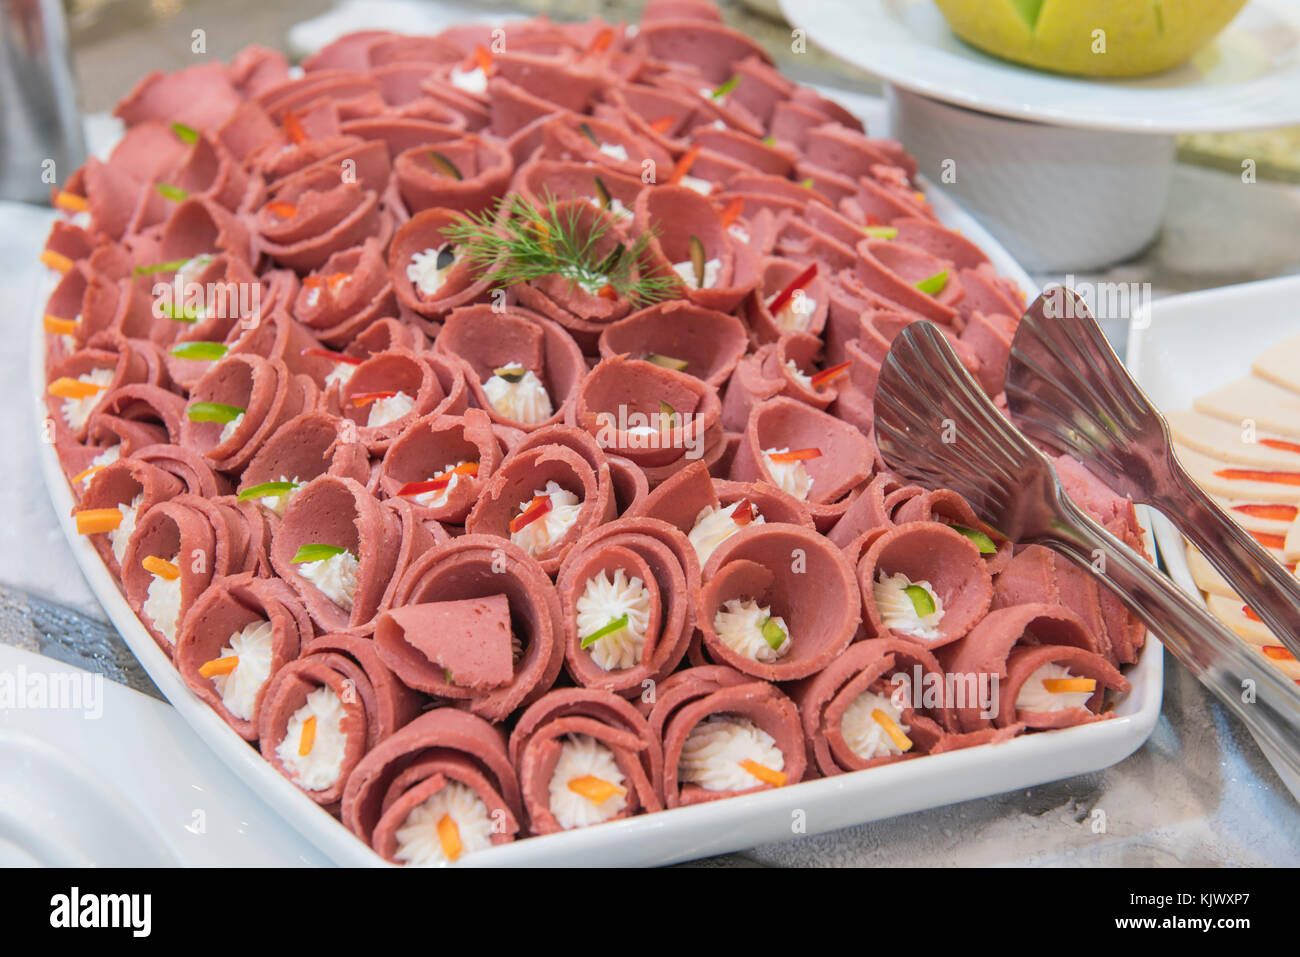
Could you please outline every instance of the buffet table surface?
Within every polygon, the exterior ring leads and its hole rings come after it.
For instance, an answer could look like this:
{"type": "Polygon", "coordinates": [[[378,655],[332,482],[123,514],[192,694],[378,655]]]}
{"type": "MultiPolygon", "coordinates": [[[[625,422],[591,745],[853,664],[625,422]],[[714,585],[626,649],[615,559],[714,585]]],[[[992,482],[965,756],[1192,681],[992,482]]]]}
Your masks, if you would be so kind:
{"type": "MultiPolygon", "coordinates": [[[[1041,786],[697,862],[701,866],[1099,865],[1293,865],[1300,860],[1300,814],[1294,800],[1240,724],[1167,655],[1163,714],[1152,736],[1134,755],[1110,769],[1041,786]]],[[[35,389],[28,368],[29,322],[35,314],[36,261],[52,216],[47,209],[0,203],[0,305],[10,330],[0,357],[0,388],[11,413],[0,418],[0,505],[9,546],[0,551],[0,641],[97,671],[138,690],[157,693],[99,609],[63,540],[41,480],[31,403],[35,389]]],[[[1234,150],[1231,138],[1200,138],[1184,144],[1162,233],[1142,257],[1098,274],[1078,274],[1077,281],[1149,283],[1153,297],[1300,272],[1300,186],[1289,185],[1284,149],[1277,180],[1243,184],[1239,175],[1212,168],[1214,157],[1234,150]]],[[[244,0],[79,2],[73,4],[72,36],[83,104],[88,112],[108,110],[148,65],[164,69],[180,67],[180,39],[206,29],[210,54],[225,58],[250,41],[291,49],[289,27],[330,9],[320,0],[266,4],[244,0]]],[[[821,53],[783,57],[790,30],[734,2],[723,4],[728,20],[776,51],[782,68],[801,81],[873,91],[871,79],[821,53]]],[[[608,19],[635,16],[640,3],[581,0],[534,0],[511,6],[567,18],[599,11],[608,19]]],[[[1106,330],[1122,352],[1126,329],[1119,322],[1106,330]]],[[[1033,276],[1040,285],[1067,277],[1033,276]]],[[[1284,142],[1295,133],[1279,130],[1274,142],[1284,142]]]]}

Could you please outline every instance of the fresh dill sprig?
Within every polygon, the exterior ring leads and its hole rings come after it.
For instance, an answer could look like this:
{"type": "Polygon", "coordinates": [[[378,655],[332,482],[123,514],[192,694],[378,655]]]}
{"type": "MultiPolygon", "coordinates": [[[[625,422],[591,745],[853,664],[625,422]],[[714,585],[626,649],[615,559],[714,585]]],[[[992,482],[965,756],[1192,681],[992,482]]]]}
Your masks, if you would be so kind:
{"type": "Polygon", "coordinates": [[[467,263],[477,279],[487,278],[498,289],[554,275],[569,279],[573,288],[580,284],[591,293],[608,284],[618,296],[639,305],[649,305],[681,294],[682,285],[679,276],[647,274],[640,266],[646,260],[651,236],[644,233],[629,245],[621,240],[604,256],[597,251],[609,228],[606,219],[587,216],[578,201],[564,206],[548,191],[540,204],[517,194],[482,212],[465,214],[463,220],[444,229],[444,237],[456,248],[456,256],[467,263]]]}

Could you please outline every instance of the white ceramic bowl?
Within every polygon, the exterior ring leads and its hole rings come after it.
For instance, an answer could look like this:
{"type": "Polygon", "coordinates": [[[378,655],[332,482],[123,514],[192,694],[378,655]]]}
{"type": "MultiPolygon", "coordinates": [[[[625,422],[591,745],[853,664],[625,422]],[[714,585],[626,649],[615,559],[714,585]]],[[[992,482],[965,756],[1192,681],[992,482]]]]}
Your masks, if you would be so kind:
{"type": "Polygon", "coordinates": [[[1135,256],[1155,239],[1162,221],[1173,168],[1175,145],[1173,136],[1076,129],[1024,121],[973,111],[892,86],[887,91],[891,131],[917,159],[923,173],[956,196],[1028,271],[1050,273],[1098,269],[1135,256]]]}

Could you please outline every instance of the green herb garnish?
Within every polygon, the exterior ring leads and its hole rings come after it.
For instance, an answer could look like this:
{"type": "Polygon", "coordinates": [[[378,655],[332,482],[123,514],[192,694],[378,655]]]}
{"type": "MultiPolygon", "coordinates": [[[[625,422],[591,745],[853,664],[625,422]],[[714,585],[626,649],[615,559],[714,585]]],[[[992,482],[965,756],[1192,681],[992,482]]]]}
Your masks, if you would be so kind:
{"type": "Polygon", "coordinates": [[[213,361],[222,358],[228,352],[228,347],[222,343],[207,341],[188,341],[176,345],[170,350],[170,354],[177,358],[198,361],[213,361]]]}
{"type": "Polygon", "coordinates": [[[612,620],[596,631],[586,636],[582,640],[580,647],[584,649],[601,639],[627,627],[630,618],[626,613],[618,618],[612,620]]]}
{"type": "Polygon", "coordinates": [[[575,288],[580,284],[610,284],[619,297],[640,305],[649,305],[675,296],[681,280],[676,274],[647,274],[639,268],[646,260],[653,231],[642,233],[611,266],[609,256],[600,259],[598,251],[610,225],[600,218],[585,219],[582,208],[588,204],[574,203],[561,210],[558,201],[549,192],[541,203],[517,194],[479,213],[467,214],[444,230],[444,238],[456,245],[458,260],[466,263],[475,280],[487,279],[493,287],[502,289],[554,275],[569,279],[575,288]]]}
{"type": "Polygon", "coordinates": [[[863,228],[864,233],[873,238],[879,239],[890,240],[896,238],[898,234],[898,228],[890,226],[868,226],[863,228]]]}
{"type": "Polygon", "coordinates": [[[200,304],[196,303],[185,304],[178,309],[176,305],[170,302],[156,302],[157,311],[164,317],[179,322],[193,323],[204,317],[204,313],[200,304]]]}
{"type": "Polygon", "coordinates": [[[769,135],[762,140],[763,145],[770,147],[774,147],[776,143],[774,136],[769,135]]]}
{"type": "Polygon", "coordinates": [[[599,176],[593,178],[596,189],[602,208],[609,209],[612,204],[612,196],[605,184],[599,176]]]}
{"type": "Polygon", "coordinates": [[[688,361],[655,353],[651,353],[646,356],[646,361],[658,366],[676,371],[684,371],[688,366],[688,361]]]}
{"type": "Polygon", "coordinates": [[[592,144],[599,146],[600,144],[599,140],[586,122],[581,122],[578,127],[584,135],[590,140],[592,144]]]}
{"type": "Polygon", "coordinates": [[[155,186],[156,191],[166,199],[176,202],[183,202],[189,195],[188,191],[174,185],[163,183],[157,183],[155,186]]]}
{"type": "Polygon", "coordinates": [[[918,617],[923,618],[933,614],[936,609],[934,601],[929,593],[924,587],[915,584],[906,586],[903,591],[909,598],[918,617]]]}
{"type": "Polygon", "coordinates": [[[998,549],[992,538],[984,532],[974,529],[959,525],[951,525],[953,529],[969,539],[975,544],[981,554],[995,554],[998,549]]]}
{"type": "Polygon", "coordinates": [[[932,296],[938,294],[945,286],[948,275],[948,271],[944,270],[934,275],[926,278],[915,283],[915,288],[922,292],[932,296]]]}
{"type": "Polygon", "coordinates": [[[136,266],[133,271],[133,275],[147,275],[168,272],[175,272],[181,268],[191,260],[188,259],[182,259],[161,263],[136,266]]]}
{"type": "Polygon", "coordinates": [[[459,181],[463,181],[464,177],[456,165],[446,156],[442,153],[435,150],[430,150],[429,153],[433,165],[436,170],[444,175],[449,176],[459,181]]]}
{"type": "Polygon", "coordinates": [[[187,410],[187,417],[193,422],[210,422],[227,423],[245,413],[245,409],[232,405],[213,402],[194,402],[187,410]]]}
{"type": "Polygon", "coordinates": [[[810,189],[810,190],[814,188],[814,181],[813,177],[808,177],[800,181],[799,185],[806,189],[810,189]]]}
{"type": "Polygon", "coordinates": [[[298,487],[299,483],[284,481],[269,481],[252,486],[240,492],[237,497],[239,501],[244,501],[267,497],[280,497],[298,487]]]}
{"type": "Polygon", "coordinates": [[[711,95],[713,99],[720,100],[732,92],[741,82],[742,76],[738,74],[731,77],[713,91],[711,95]]]}
{"type": "Polygon", "coordinates": [[[668,403],[663,400],[659,400],[659,407],[661,418],[667,419],[667,424],[670,429],[676,427],[678,418],[676,410],[668,403]]]}
{"type": "Polygon", "coordinates": [[[197,130],[182,123],[178,122],[172,122],[171,127],[177,138],[188,144],[192,145],[198,141],[200,133],[197,130]]]}
{"type": "Polygon", "coordinates": [[[689,239],[689,247],[690,259],[696,281],[696,286],[699,290],[705,287],[706,268],[706,253],[702,241],[696,236],[692,235],[689,239]]]}
{"type": "Polygon", "coordinates": [[[521,381],[526,374],[527,370],[521,367],[517,369],[504,366],[493,370],[494,375],[510,383],[517,383],[521,381]]]}
{"type": "Polygon", "coordinates": [[[764,619],[760,627],[760,633],[763,638],[773,650],[778,650],[783,645],[787,638],[786,632],[770,616],[764,619]]]}
{"type": "Polygon", "coordinates": [[[317,543],[301,545],[290,562],[299,563],[321,561],[344,553],[348,550],[339,546],[317,543]]]}

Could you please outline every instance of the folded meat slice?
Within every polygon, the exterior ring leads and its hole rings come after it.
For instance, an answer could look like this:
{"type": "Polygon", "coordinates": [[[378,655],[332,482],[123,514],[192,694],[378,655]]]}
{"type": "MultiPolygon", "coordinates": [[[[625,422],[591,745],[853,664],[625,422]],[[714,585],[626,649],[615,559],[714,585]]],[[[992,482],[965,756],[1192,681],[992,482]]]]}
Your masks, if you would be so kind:
{"type": "Polygon", "coordinates": [[[384,497],[404,496],[430,518],[455,525],[463,524],[486,483],[499,467],[505,454],[502,442],[487,415],[478,409],[469,409],[461,416],[431,414],[412,422],[393,443],[384,455],[378,476],[378,489],[384,497]]]}
{"type": "Polygon", "coordinates": [[[419,717],[369,751],[349,776],[340,812],[345,825],[383,858],[396,864],[437,865],[456,862],[464,855],[512,841],[520,829],[522,814],[519,784],[508,755],[502,731],[484,719],[454,708],[440,707],[419,717]]]}
{"type": "Polygon", "coordinates": [[[295,660],[314,634],[310,618],[296,593],[280,579],[256,577],[249,572],[217,579],[190,607],[177,637],[174,662],[188,686],[246,740],[253,741],[258,738],[257,719],[268,684],[285,664],[295,660]]]}
{"type": "Polygon", "coordinates": [[[569,674],[578,684],[631,696],[641,693],[647,681],[660,681],[676,668],[686,653],[696,622],[691,596],[698,585],[700,571],[694,550],[682,532],[655,518],[625,517],[599,526],[581,538],[558,571],[557,586],[564,617],[565,660],[569,674]]]}
{"type": "Polygon", "coordinates": [[[941,522],[914,521],[897,525],[877,537],[858,563],[857,576],[861,590],[865,624],[876,637],[906,638],[930,649],[958,640],[983,618],[990,606],[993,588],[990,574],[975,542],[941,522]]]}
{"type": "Polygon", "coordinates": [[[463,367],[438,355],[398,348],[373,355],[361,362],[347,379],[325,394],[325,406],[331,413],[353,423],[359,441],[374,455],[382,455],[405,428],[417,419],[430,414],[455,415],[464,412],[469,402],[463,367]]]}
{"type": "Polygon", "coordinates": [[[122,515],[117,527],[106,532],[90,534],[89,538],[105,565],[116,578],[121,579],[121,564],[131,533],[137,523],[153,506],[183,493],[185,489],[180,480],[170,472],[148,462],[128,457],[118,459],[106,465],[92,467],[89,476],[84,473],[78,483],[82,488],[77,510],[117,509],[122,515]]]}
{"type": "Polygon", "coordinates": [[[927,754],[955,728],[955,718],[946,696],[943,669],[932,654],[919,645],[903,639],[868,639],[854,644],[819,673],[798,683],[790,692],[799,707],[810,758],[825,776],[872,767],[927,754]]]}
{"type": "Polygon", "coordinates": [[[550,691],[522,714],[509,738],[509,755],[517,773],[530,833],[536,835],[554,833],[664,809],[659,790],[663,772],[661,744],[644,717],[626,700],[606,691],[589,688],[563,688],[550,691]]]}
{"type": "Polygon", "coordinates": [[[328,633],[305,643],[300,656],[277,669],[264,688],[257,721],[257,737],[262,756],[316,802],[336,812],[354,770],[363,757],[418,716],[422,697],[399,682],[378,658],[369,640],[352,632],[328,633]]]}
{"type": "Polygon", "coordinates": [[[734,316],[699,307],[683,301],[669,301],[645,308],[608,325],[600,335],[598,346],[601,358],[623,355],[678,369],[719,389],[723,387],[745,353],[748,344],[745,325],[734,316]]]}
{"type": "Polygon", "coordinates": [[[752,678],[724,666],[700,666],[675,673],[658,686],[648,718],[652,730],[662,737],[664,764],[662,791],[668,809],[799,783],[808,765],[798,708],[776,685],[752,678]]]}
{"type": "Polygon", "coordinates": [[[290,419],[272,434],[245,468],[240,477],[240,493],[274,482],[267,494],[254,496],[254,501],[282,516],[290,500],[303,485],[324,474],[348,478],[364,483],[370,478],[369,458],[365,446],[360,443],[355,430],[349,431],[343,419],[322,411],[310,411],[290,419]],[[281,488],[279,483],[288,483],[293,487],[281,488]]]}
{"type": "Polygon", "coordinates": [[[1097,652],[1097,639],[1073,612],[1061,605],[1027,604],[998,609],[989,613],[965,638],[944,650],[940,656],[947,672],[963,685],[991,685],[990,677],[997,676],[998,707],[984,710],[976,698],[953,708],[959,728],[966,732],[1023,724],[1031,728],[1060,727],[1097,720],[1107,687],[1121,692],[1129,689],[1129,682],[1097,652]]]}
{"type": "Polygon", "coordinates": [[[517,546],[492,536],[465,534],[414,557],[397,584],[390,605],[392,612],[382,616],[376,634],[376,649],[405,684],[453,702],[489,720],[499,721],[542,695],[553,684],[563,661],[563,620],[555,590],[542,567],[517,546]],[[486,663],[471,670],[468,678],[479,687],[463,684],[460,676],[425,653],[426,649],[440,654],[444,643],[430,639],[423,649],[409,638],[405,627],[412,624],[418,632],[424,614],[408,610],[437,603],[472,602],[478,608],[494,607],[494,617],[482,619],[490,624],[501,620],[498,598],[505,596],[510,630],[506,646],[511,654],[511,677],[503,684],[492,683],[503,677],[496,668],[501,636],[495,627],[476,630],[473,637],[486,663]]]}
{"type": "Polygon", "coordinates": [[[863,616],[852,567],[842,553],[817,532],[804,526],[771,522],[744,527],[718,545],[704,567],[696,605],[704,649],[713,661],[770,681],[794,680],[815,673],[847,648],[856,635],[863,616]]]}

